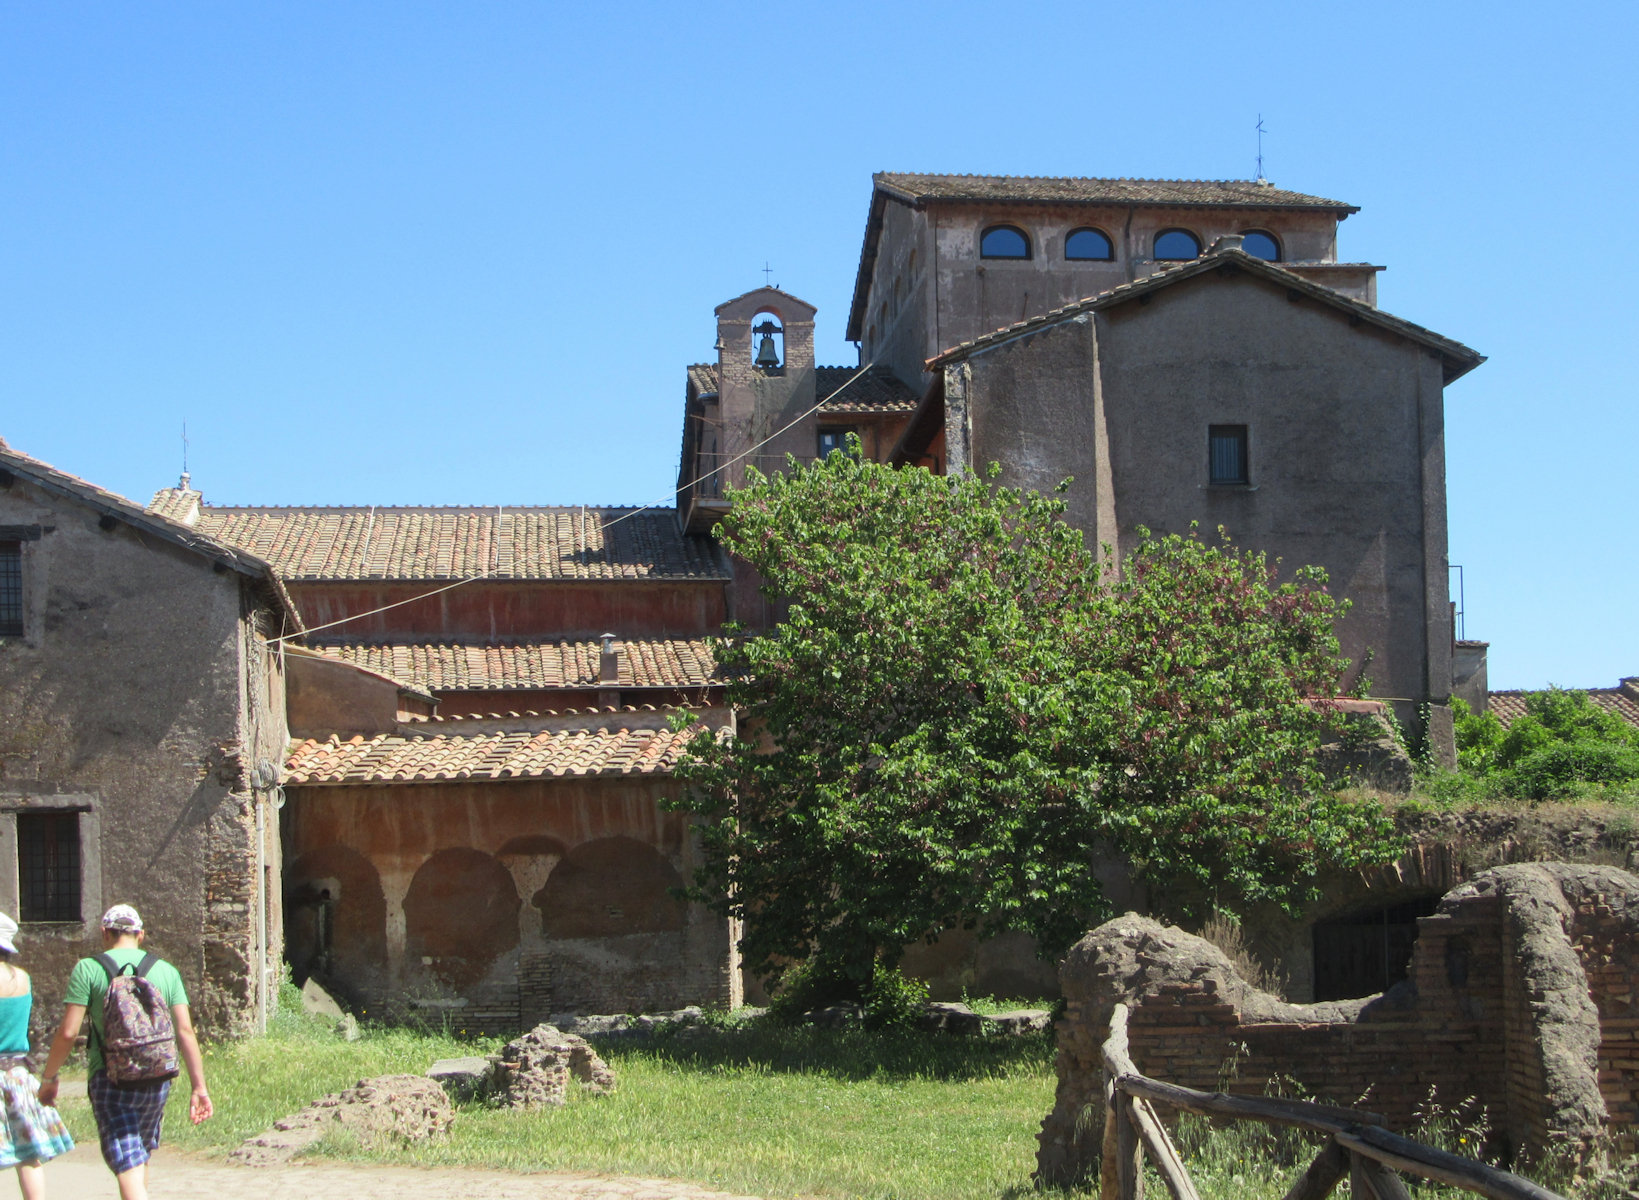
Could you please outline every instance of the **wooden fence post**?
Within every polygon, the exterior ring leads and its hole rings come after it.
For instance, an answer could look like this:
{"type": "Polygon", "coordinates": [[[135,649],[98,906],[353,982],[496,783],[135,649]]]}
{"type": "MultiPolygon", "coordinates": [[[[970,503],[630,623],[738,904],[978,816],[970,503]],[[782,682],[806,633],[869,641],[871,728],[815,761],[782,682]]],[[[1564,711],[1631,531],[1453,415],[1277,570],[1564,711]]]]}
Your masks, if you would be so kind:
{"type": "Polygon", "coordinates": [[[1143,1183],[1144,1149],[1132,1113],[1133,1098],[1118,1089],[1116,1094],[1117,1136],[1118,1141],[1117,1162],[1119,1185],[1119,1200],[1143,1200],[1143,1183]]]}

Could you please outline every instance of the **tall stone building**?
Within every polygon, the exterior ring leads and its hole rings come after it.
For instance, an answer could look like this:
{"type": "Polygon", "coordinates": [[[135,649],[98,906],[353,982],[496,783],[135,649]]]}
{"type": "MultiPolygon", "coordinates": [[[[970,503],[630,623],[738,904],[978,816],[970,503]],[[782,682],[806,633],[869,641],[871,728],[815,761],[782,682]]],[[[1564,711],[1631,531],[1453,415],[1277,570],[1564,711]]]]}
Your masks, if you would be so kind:
{"type": "Polygon", "coordinates": [[[1068,516],[1096,546],[1120,555],[1143,527],[1162,532],[1223,528],[1234,543],[1295,565],[1319,564],[1353,607],[1338,629],[1347,655],[1410,729],[1427,712],[1436,744],[1449,752],[1453,633],[1447,579],[1443,389],[1484,360],[1474,350],[1376,307],[1376,265],[1337,261],[1337,227],[1355,207],[1253,181],[1166,181],[877,174],[847,327],[866,372],[810,367],[814,308],[775,290],[756,291],[719,308],[718,364],[689,368],[682,477],[695,528],[705,528],[721,503],[687,481],[704,476],[743,447],[784,426],[771,449],[813,458],[856,431],[869,458],[953,473],[1000,463],[1003,483],[1049,490],[1072,476],[1068,516]],[[790,318],[787,361],[763,346],[752,312],[790,318]],[[844,388],[795,390],[810,373],[844,388]],[[860,405],[865,393],[891,401],[860,405]]]}

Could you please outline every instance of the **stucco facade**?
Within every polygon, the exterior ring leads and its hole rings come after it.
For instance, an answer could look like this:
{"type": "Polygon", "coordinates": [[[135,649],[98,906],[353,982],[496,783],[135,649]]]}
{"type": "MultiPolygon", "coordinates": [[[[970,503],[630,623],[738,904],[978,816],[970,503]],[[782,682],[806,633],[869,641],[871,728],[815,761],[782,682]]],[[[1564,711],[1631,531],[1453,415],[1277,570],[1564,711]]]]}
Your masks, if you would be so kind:
{"type": "Polygon", "coordinates": [[[149,924],[151,946],[179,967],[188,988],[198,1026],[209,1036],[233,1035],[259,1027],[270,1004],[282,957],[277,770],[286,745],[282,669],[267,640],[286,630],[288,617],[264,564],[149,514],[130,503],[20,454],[0,448],[0,543],[18,547],[24,598],[21,634],[0,638],[0,911],[20,917],[22,958],[35,977],[37,1026],[55,1019],[73,961],[101,948],[97,919],[112,902],[134,903],[149,924]]]}

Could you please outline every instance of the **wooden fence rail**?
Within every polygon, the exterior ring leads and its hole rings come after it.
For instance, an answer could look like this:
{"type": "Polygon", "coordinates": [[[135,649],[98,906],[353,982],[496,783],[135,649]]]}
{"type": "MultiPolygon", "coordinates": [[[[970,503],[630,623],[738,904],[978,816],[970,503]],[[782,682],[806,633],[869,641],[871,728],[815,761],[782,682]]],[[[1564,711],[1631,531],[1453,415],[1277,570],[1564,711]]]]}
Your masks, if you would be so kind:
{"type": "Polygon", "coordinates": [[[1286,1194],[1285,1200],[1324,1200],[1346,1175],[1350,1180],[1353,1200],[1410,1200],[1399,1171],[1446,1183],[1497,1200],[1564,1200],[1558,1194],[1514,1174],[1389,1133],[1381,1116],[1363,1111],[1290,1100],[1202,1092],[1146,1077],[1137,1071],[1128,1053],[1128,1006],[1118,1003],[1112,1012],[1109,1034],[1102,1048],[1106,1112],[1101,1171],[1101,1200],[1141,1200],[1146,1152],[1174,1200],[1201,1200],[1152,1102],[1215,1117],[1300,1127],[1329,1135],[1325,1145],[1286,1194]]]}

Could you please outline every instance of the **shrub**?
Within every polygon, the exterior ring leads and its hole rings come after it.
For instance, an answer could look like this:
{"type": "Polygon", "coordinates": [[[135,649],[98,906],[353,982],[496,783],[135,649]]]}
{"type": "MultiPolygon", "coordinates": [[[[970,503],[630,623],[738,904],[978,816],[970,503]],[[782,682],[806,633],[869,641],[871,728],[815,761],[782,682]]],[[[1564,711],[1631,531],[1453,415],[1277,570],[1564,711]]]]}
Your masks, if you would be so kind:
{"type": "Polygon", "coordinates": [[[924,1012],[929,996],[929,985],[924,981],[907,976],[898,969],[879,962],[876,967],[864,1007],[865,1026],[873,1029],[914,1027],[924,1012]]]}
{"type": "Polygon", "coordinates": [[[1534,800],[1560,799],[1576,795],[1586,783],[1617,784],[1639,779],[1639,749],[1608,742],[1584,740],[1569,742],[1551,742],[1530,751],[1503,773],[1503,782],[1508,790],[1521,797],[1534,800]]]}

